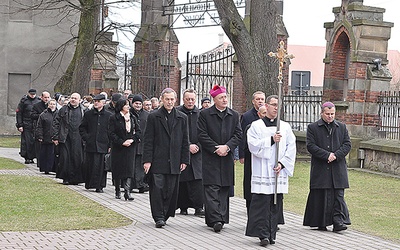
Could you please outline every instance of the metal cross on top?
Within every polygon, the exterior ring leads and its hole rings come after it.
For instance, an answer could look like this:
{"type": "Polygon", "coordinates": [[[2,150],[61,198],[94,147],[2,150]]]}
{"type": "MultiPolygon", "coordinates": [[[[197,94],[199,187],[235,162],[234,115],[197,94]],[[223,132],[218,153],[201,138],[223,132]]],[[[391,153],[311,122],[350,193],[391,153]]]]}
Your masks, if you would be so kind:
{"type": "MultiPolygon", "coordinates": [[[[279,44],[279,48],[278,48],[276,53],[272,52],[267,53],[270,57],[274,57],[278,59],[279,63],[278,86],[278,105],[276,129],[276,133],[279,134],[280,132],[280,120],[281,116],[282,96],[282,71],[284,64],[285,61],[289,59],[293,59],[294,57],[293,55],[289,55],[284,47],[284,41],[280,41],[279,44]]],[[[279,173],[276,173],[275,177],[274,192],[274,205],[278,204],[277,203],[278,183],[279,173]]],[[[277,167],[279,162],[279,141],[275,143],[276,147],[275,154],[275,165],[273,166],[277,167]]]]}
{"type": "Polygon", "coordinates": [[[284,41],[280,41],[279,44],[279,48],[278,48],[276,53],[272,52],[267,53],[270,57],[274,57],[278,59],[279,63],[279,70],[278,79],[280,84],[283,78],[282,74],[282,70],[284,65],[284,62],[289,59],[293,59],[294,57],[295,56],[291,54],[287,54],[287,52],[285,48],[284,47],[284,41]]]}

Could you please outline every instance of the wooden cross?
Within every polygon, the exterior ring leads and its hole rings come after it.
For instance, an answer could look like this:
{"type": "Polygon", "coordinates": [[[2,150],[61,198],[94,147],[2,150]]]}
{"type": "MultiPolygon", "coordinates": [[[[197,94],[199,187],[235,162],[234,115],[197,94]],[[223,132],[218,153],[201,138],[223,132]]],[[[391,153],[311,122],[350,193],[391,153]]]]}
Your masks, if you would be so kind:
{"type": "Polygon", "coordinates": [[[288,60],[289,59],[293,59],[294,57],[295,56],[291,54],[287,54],[287,52],[285,48],[284,47],[284,41],[280,41],[279,44],[279,48],[278,48],[276,53],[274,52],[269,52],[268,54],[270,57],[274,57],[278,59],[279,63],[279,71],[278,78],[279,82],[281,82],[283,78],[282,74],[282,70],[284,65],[284,62],[288,60]]]}

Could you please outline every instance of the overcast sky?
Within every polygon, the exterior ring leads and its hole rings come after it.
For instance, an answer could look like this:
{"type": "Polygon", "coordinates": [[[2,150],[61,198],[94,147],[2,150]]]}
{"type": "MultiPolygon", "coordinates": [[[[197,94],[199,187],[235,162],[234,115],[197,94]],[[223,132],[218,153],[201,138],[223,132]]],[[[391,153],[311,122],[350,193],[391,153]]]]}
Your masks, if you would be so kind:
{"type": "MultiPolygon", "coordinates": [[[[289,35],[288,43],[295,45],[302,45],[325,46],[325,30],[323,26],[325,22],[330,22],[334,21],[334,15],[332,12],[332,7],[340,7],[342,0],[284,0],[284,10],[283,19],[289,35]]],[[[194,54],[202,53],[212,49],[219,45],[219,38],[218,34],[223,34],[222,27],[207,27],[205,28],[195,28],[179,29],[175,30],[180,42],[179,47],[179,59],[182,61],[186,60],[186,52],[189,51],[194,54]]],[[[400,0],[364,0],[364,5],[368,6],[379,7],[386,9],[384,16],[384,21],[395,23],[391,31],[391,38],[389,41],[389,49],[394,50],[400,50],[400,0]]],[[[121,15],[128,19],[134,16],[140,16],[140,9],[136,9],[137,13],[124,13],[121,15]]],[[[223,41],[229,42],[229,39],[224,35],[223,41]]],[[[179,2],[189,2],[189,0],[179,0],[179,2]]]]}

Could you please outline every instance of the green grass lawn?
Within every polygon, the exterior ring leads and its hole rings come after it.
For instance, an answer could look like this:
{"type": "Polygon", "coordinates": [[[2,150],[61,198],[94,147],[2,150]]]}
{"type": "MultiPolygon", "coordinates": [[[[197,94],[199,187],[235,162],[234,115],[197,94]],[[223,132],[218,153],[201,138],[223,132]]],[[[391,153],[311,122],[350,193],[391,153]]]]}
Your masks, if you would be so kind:
{"type": "MultiPolygon", "coordinates": [[[[389,177],[353,170],[349,170],[349,176],[350,188],[345,190],[345,197],[349,210],[352,224],[349,228],[388,239],[400,242],[400,179],[389,177]]],[[[285,211],[289,211],[300,215],[304,214],[305,207],[309,190],[309,171],[310,163],[304,162],[297,162],[295,169],[294,176],[290,178],[289,193],[284,196],[284,207],[285,211]]],[[[237,162],[236,167],[236,176],[235,195],[243,197],[242,185],[243,175],[243,165],[237,162]]]]}
{"type": "Polygon", "coordinates": [[[0,147],[13,148],[19,148],[20,146],[20,136],[0,136],[0,147]]]}
{"type": "Polygon", "coordinates": [[[6,158],[0,157],[0,170],[7,170],[24,169],[25,167],[26,166],[22,164],[13,160],[6,158]]]}
{"type": "Polygon", "coordinates": [[[51,231],[64,230],[77,230],[107,228],[114,228],[129,225],[133,221],[83,196],[63,185],[51,179],[40,177],[9,175],[0,175],[0,195],[1,199],[0,208],[0,231],[40,231],[47,230],[51,231]]]}

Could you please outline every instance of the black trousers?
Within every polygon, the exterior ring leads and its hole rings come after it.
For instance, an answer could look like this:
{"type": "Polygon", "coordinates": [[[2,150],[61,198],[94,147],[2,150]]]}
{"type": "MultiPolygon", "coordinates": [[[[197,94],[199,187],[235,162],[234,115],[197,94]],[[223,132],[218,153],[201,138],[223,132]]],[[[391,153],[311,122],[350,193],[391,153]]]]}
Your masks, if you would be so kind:
{"type": "Polygon", "coordinates": [[[179,190],[177,208],[184,209],[188,209],[189,207],[197,209],[202,208],[203,208],[204,199],[203,198],[204,193],[203,190],[203,186],[202,181],[203,180],[200,179],[196,180],[180,182],[179,185],[179,190]]]}
{"type": "Polygon", "coordinates": [[[179,181],[179,175],[169,174],[151,174],[149,185],[149,193],[152,216],[155,222],[162,220],[167,221],[169,217],[174,217],[175,213],[178,195],[179,181]]]}
{"type": "Polygon", "coordinates": [[[220,222],[224,224],[229,224],[229,202],[230,186],[206,185],[204,185],[205,212],[205,221],[208,226],[212,227],[215,223],[220,222]]]}

